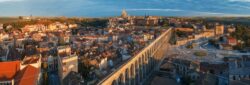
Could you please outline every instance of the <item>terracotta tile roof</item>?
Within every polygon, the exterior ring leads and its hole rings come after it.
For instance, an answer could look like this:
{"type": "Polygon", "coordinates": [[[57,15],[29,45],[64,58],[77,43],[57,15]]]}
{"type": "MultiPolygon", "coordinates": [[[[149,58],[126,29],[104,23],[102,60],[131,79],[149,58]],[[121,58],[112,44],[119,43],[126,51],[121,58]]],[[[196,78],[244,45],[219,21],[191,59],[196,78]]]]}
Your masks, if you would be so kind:
{"type": "Polygon", "coordinates": [[[36,85],[36,82],[38,78],[37,79],[39,72],[40,71],[36,68],[30,65],[28,65],[28,66],[23,69],[23,70],[19,72],[17,76],[15,78],[15,85],[36,85]]]}
{"type": "Polygon", "coordinates": [[[0,62],[0,68],[1,66],[0,71],[0,81],[12,80],[19,70],[20,68],[20,61],[13,61],[9,62],[0,62]]]}
{"type": "Polygon", "coordinates": [[[231,44],[232,43],[233,44],[237,44],[237,39],[230,37],[228,39],[228,43],[231,44]]]}

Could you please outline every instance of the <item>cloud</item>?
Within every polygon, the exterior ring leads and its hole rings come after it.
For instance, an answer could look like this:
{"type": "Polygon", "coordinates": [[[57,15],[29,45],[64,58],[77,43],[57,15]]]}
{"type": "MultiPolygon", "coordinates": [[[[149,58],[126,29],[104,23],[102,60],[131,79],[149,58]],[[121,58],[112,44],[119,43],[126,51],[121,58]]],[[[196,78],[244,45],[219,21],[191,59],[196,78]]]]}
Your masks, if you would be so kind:
{"type": "Polygon", "coordinates": [[[20,1],[24,1],[22,0],[0,0],[0,2],[13,2],[20,1]]]}
{"type": "Polygon", "coordinates": [[[250,6],[238,6],[238,7],[246,9],[250,9],[250,6]]]}
{"type": "Polygon", "coordinates": [[[226,16],[249,16],[247,15],[238,14],[228,13],[215,12],[205,11],[197,11],[189,10],[175,9],[158,9],[152,8],[149,8],[145,9],[125,9],[128,11],[155,11],[170,12],[183,12],[195,14],[195,15],[200,14],[202,16],[211,16],[209,15],[213,16],[215,15],[226,16]]]}
{"type": "Polygon", "coordinates": [[[125,9],[128,11],[182,11],[184,10],[174,9],[154,9],[150,8],[148,9],[125,9]]]}
{"type": "Polygon", "coordinates": [[[173,11],[178,11],[189,12],[201,14],[214,14],[212,15],[219,14],[225,14],[223,13],[212,12],[208,12],[194,11],[187,10],[175,9],[159,9],[150,8],[146,9],[125,9],[128,11],[168,11],[166,12],[173,11]]]}
{"type": "Polygon", "coordinates": [[[250,2],[250,0],[228,0],[231,2],[250,2]]]}

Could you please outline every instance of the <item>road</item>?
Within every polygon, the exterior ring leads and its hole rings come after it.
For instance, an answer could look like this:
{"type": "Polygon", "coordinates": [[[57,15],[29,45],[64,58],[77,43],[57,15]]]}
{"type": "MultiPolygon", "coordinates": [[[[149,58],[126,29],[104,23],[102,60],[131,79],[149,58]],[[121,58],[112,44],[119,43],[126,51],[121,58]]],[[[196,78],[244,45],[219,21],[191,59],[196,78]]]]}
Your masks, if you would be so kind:
{"type": "Polygon", "coordinates": [[[205,50],[211,53],[220,54],[225,55],[223,54],[230,55],[234,55],[239,56],[246,55],[250,55],[250,53],[243,53],[233,50],[231,51],[227,50],[223,50],[215,48],[209,48],[207,47],[208,43],[209,42],[205,42],[207,43],[201,44],[198,46],[203,50],[205,50]]]}

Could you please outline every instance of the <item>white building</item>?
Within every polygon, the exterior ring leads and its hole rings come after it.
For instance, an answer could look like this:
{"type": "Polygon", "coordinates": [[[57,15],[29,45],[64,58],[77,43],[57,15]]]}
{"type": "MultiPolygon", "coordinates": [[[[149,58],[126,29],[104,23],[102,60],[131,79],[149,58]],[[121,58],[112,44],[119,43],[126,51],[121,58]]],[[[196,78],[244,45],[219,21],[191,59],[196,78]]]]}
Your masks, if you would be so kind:
{"type": "Polygon", "coordinates": [[[76,24],[69,24],[69,26],[68,24],[69,28],[77,28],[79,26],[76,24]]]}
{"type": "Polygon", "coordinates": [[[64,58],[62,58],[62,79],[63,79],[67,76],[68,76],[69,73],[73,71],[74,72],[78,72],[78,56],[74,55],[69,56],[64,58]]]}
{"type": "Polygon", "coordinates": [[[9,34],[5,34],[1,33],[0,36],[0,41],[2,41],[8,39],[9,39],[9,34]]]}
{"type": "Polygon", "coordinates": [[[106,57],[102,59],[101,60],[99,64],[99,69],[102,70],[107,68],[108,64],[107,58],[106,57]]]}
{"type": "Polygon", "coordinates": [[[26,25],[23,29],[22,27],[22,32],[29,32],[40,31],[44,31],[48,28],[47,27],[41,24],[36,24],[38,25],[26,25]]]}

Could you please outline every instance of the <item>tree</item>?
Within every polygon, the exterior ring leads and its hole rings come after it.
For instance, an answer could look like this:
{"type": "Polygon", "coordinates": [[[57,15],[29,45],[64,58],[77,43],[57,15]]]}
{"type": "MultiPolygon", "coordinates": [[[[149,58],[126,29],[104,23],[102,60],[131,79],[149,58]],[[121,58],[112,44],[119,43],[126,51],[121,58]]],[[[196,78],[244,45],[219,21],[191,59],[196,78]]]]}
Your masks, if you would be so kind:
{"type": "Polygon", "coordinates": [[[17,17],[21,20],[23,19],[23,16],[21,16],[17,17]]]}
{"type": "Polygon", "coordinates": [[[217,41],[214,39],[210,39],[208,42],[213,45],[217,45],[216,44],[217,41]]]}
{"type": "Polygon", "coordinates": [[[86,27],[99,27],[104,28],[102,27],[107,27],[108,20],[106,19],[85,19],[87,20],[82,20],[80,24],[81,26],[86,27]]]}
{"type": "Polygon", "coordinates": [[[166,21],[163,25],[163,27],[169,27],[169,25],[166,21]]]}
{"type": "Polygon", "coordinates": [[[191,49],[193,49],[193,45],[189,44],[191,45],[187,45],[186,48],[191,49]]]}
{"type": "Polygon", "coordinates": [[[197,56],[202,57],[207,55],[207,52],[203,51],[198,51],[193,53],[195,54],[193,55],[197,56]]]}
{"type": "Polygon", "coordinates": [[[78,66],[80,74],[81,74],[83,78],[88,79],[90,78],[89,72],[90,74],[91,70],[91,65],[90,67],[89,62],[86,62],[90,60],[86,59],[84,60],[81,62],[80,62],[78,66]]]}
{"type": "Polygon", "coordinates": [[[245,43],[241,45],[233,47],[236,49],[244,49],[244,47],[250,47],[250,29],[247,29],[250,27],[246,25],[236,25],[236,29],[237,28],[235,32],[231,34],[233,37],[239,40],[243,40],[245,43]]]}
{"type": "Polygon", "coordinates": [[[189,35],[185,32],[184,32],[177,30],[176,33],[178,37],[187,37],[189,35]]]}

